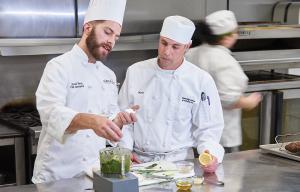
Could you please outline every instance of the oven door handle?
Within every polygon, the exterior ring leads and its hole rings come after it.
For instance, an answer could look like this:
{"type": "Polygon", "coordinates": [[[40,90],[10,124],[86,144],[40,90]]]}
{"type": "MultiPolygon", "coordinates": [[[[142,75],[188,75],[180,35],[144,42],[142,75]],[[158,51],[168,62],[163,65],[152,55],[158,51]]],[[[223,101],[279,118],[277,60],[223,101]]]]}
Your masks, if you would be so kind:
{"type": "Polygon", "coordinates": [[[273,138],[278,135],[283,133],[280,132],[283,130],[282,124],[283,122],[283,103],[284,95],[283,91],[282,91],[277,90],[273,92],[274,96],[274,110],[273,114],[274,114],[273,122],[274,128],[273,134],[273,138]]]}

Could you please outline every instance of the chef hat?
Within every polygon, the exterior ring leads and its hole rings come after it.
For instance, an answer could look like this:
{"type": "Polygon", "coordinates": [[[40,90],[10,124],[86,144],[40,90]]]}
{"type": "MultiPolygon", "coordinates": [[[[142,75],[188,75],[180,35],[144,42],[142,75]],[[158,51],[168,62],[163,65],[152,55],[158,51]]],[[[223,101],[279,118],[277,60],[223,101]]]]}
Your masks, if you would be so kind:
{"type": "Polygon", "coordinates": [[[98,20],[109,20],[114,21],[122,25],[125,9],[126,4],[126,0],[90,0],[90,2],[85,16],[84,23],[84,24],[91,21],[98,20]]]}
{"type": "Polygon", "coordinates": [[[220,10],[222,11],[217,11],[207,16],[206,16],[205,20],[206,22],[210,27],[214,35],[220,35],[234,31],[238,26],[234,13],[232,11],[224,10],[220,10]]]}
{"type": "Polygon", "coordinates": [[[190,20],[184,17],[180,16],[170,16],[165,18],[163,24],[160,34],[162,36],[173,40],[179,43],[184,44],[188,44],[191,40],[191,38],[194,32],[195,28],[195,27],[194,23],[190,20]]]}

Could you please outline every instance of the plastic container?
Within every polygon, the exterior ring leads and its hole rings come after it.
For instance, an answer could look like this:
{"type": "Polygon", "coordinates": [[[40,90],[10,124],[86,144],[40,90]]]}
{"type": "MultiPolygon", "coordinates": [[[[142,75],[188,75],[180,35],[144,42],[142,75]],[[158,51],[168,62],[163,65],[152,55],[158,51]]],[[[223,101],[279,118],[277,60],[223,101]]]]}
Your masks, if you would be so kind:
{"type": "Polygon", "coordinates": [[[131,151],[127,149],[118,147],[109,147],[111,148],[106,148],[102,150],[100,150],[100,166],[101,174],[106,177],[120,178],[130,171],[131,157],[130,159],[131,153],[131,151]]]}
{"type": "Polygon", "coordinates": [[[193,162],[185,161],[178,161],[177,163],[176,161],[176,166],[179,171],[179,173],[185,174],[189,173],[194,170],[194,164],[193,162]]]}

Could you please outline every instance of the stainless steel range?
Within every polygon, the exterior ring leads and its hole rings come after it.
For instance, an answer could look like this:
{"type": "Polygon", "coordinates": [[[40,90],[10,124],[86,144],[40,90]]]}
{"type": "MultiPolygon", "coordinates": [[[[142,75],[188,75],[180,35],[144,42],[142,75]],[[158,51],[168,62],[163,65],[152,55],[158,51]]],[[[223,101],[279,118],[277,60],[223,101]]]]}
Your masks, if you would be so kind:
{"type": "Polygon", "coordinates": [[[22,131],[24,134],[24,141],[26,173],[26,183],[30,183],[33,171],[34,162],[35,160],[38,141],[39,135],[42,127],[39,115],[35,107],[33,106],[11,107],[3,108],[0,114],[0,124],[6,125],[8,127],[22,131]]]}

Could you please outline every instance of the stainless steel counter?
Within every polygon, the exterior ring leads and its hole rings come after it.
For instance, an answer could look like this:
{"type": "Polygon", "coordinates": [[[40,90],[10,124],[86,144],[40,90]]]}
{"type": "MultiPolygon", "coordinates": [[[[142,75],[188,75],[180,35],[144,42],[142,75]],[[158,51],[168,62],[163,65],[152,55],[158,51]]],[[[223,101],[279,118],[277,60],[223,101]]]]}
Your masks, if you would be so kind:
{"type": "MultiPolygon", "coordinates": [[[[197,185],[199,186],[194,185],[191,191],[208,191],[212,192],[227,191],[253,191],[257,192],[260,191],[264,192],[273,191],[299,191],[300,187],[299,177],[300,179],[300,163],[296,161],[286,159],[272,155],[260,153],[260,150],[250,150],[252,151],[247,151],[229,154],[226,154],[222,165],[219,166],[216,174],[209,175],[205,175],[206,179],[212,180],[217,179],[225,182],[225,186],[222,187],[209,184],[197,185]]],[[[0,192],[44,192],[67,192],[92,191],[92,181],[83,176],[80,178],[63,180],[51,183],[13,187],[0,188],[0,192]]],[[[150,192],[163,191],[168,192],[177,191],[174,182],[167,183],[139,188],[141,192],[150,192]]]]}

